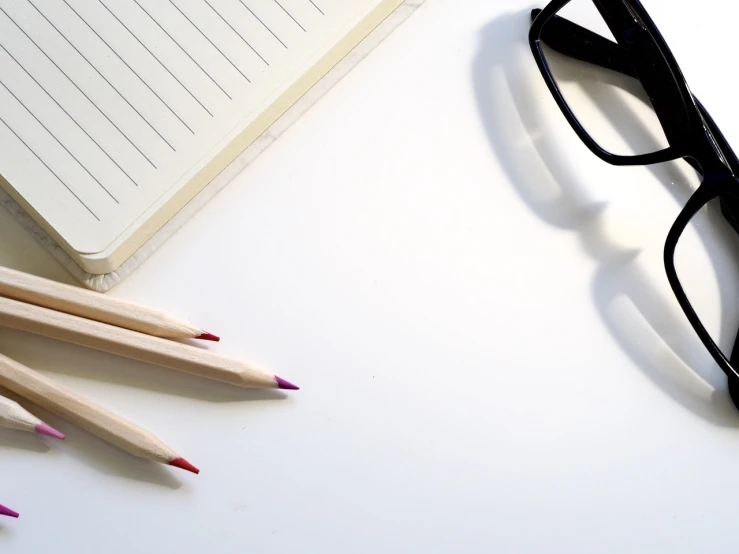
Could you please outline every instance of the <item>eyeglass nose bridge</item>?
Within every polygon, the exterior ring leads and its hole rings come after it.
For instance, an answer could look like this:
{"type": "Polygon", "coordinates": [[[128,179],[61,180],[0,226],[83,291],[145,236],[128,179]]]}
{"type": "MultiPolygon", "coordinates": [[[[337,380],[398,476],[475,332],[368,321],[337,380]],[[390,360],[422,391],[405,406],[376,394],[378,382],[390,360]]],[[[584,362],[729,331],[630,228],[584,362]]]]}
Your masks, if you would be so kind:
{"type": "Polygon", "coordinates": [[[701,175],[701,186],[707,188],[720,185],[724,181],[733,177],[733,174],[724,159],[719,150],[715,150],[715,145],[709,140],[698,149],[682,157],[701,175]]]}
{"type": "Polygon", "coordinates": [[[704,178],[707,179],[713,174],[712,180],[720,180],[726,177],[726,173],[733,175],[733,171],[726,155],[717,141],[709,126],[705,126],[704,129],[706,139],[703,143],[705,146],[705,153],[698,158],[702,167],[704,167],[704,178]]]}

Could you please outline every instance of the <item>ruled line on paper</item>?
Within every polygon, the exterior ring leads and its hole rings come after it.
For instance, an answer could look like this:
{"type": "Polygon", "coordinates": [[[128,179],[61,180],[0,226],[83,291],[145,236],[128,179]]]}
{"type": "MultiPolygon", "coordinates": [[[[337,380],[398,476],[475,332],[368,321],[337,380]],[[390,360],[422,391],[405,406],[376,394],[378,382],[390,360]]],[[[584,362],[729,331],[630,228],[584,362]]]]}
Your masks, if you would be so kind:
{"type": "Polygon", "coordinates": [[[87,100],[127,141],[154,169],[158,169],[154,163],[110,118],[77,84],[67,73],[63,71],[55,61],[42,49],[10,15],[0,5],[0,10],[23,34],[54,66],[87,100]]]}
{"type": "Polygon", "coordinates": [[[201,36],[226,60],[241,76],[249,82],[251,82],[250,80],[232,60],[217,46],[213,42],[188,16],[175,4],[173,0],[169,0],[169,3],[189,22],[192,27],[196,29],[201,36]]]}
{"type": "Polygon", "coordinates": [[[184,54],[208,77],[230,100],[234,100],[219,83],[195,60],[164,28],[137,0],[133,0],[136,5],[152,20],[163,33],[167,35],[184,54]]]}
{"type": "Polygon", "coordinates": [[[79,202],[98,222],[101,222],[99,218],[90,208],[46,163],[16,132],[0,115],[0,122],[11,131],[11,132],[40,162],[79,202]]]}
{"type": "Polygon", "coordinates": [[[143,121],[149,126],[151,130],[175,152],[175,148],[152,124],[108,79],[102,73],[71,41],[65,34],[61,32],[31,0],[26,0],[43,18],[75,51],[108,85],[140,118],[143,121]]]}
{"type": "Polygon", "coordinates": [[[43,87],[29,71],[0,43],[0,47],[33,81],[59,108],[97,147],[137,188],[139,185],[116,161],[87,131],[48,91],[45,87],[43,87]]]}
{"type": "Polygon", "coordinates": [[[97,0],[122,27],[149,53],[152,58],[156,60],[161,67],[203,108],[210,117],[214,117],[210,111],[173,73],[139,38],[129,27],[122,22],[114,12],[112,12],[108,6],[103,3],[102,0],[97,0]]]}
{"type": "Polygon", "coordinates": [[[274,38],[286,49],[288,49],[287,45],[281,40],[269,26],[265,24],[263,20],[258,16],[257,16],[255,12],[245,4],[244,0],[238,0],[260,24],[271,33],[274,38]]]}
{"type": "Polygon", "coordinates": [[[205,4],[236,34],[266,65],[269,66],[269,64],[259,52],[238,32],[208,1],[209,0],[204,0],[205,4]]]}
{"type": "Polygon", "coordinates": [[[269,120],[282,106],[286,91],[300,92],[320,78],[316,60],[333,63],[336,51],[341,53],[365,30],[362,26],[387,0],[55,0],[0,0],[0,125],[0,166],[12,192],[32,206],[34,215],[85,260],[118,252],[124,241],[136,242],[159,222],[152,217],[179,209],[193,192],[193,177],[221,166],[245,137],[268,129],[269,120]]]}
{"type": "Polygon", "coordinates": [[[131,72],[170,112],[173,116],[179,120],[182,124],[191,134],[195,134],[188,124],[180,117],[166,101],[161,98],[161,97],[123,58],[78,12],[65,0],[62,0],[64,3],[95,35],[131,72]]]}
{"type": "Polygon", "coordinates": [[[313,0],[309,0],[310,3],[318,10],[320,14],[325,16],[325,14],[321,9],[313,0]]]}
{"type": "Polygon", "coordinates": [[[304,31],[302,32],[306,32],[306,30],[289,11],[277,0],[273,0],[292,20],[299,27],[304,31]]]}
{"type": "Polygon", "coordinates": [[[0,85],[8,91],[11,95],[33,118],[74,160],[108,195],[112,199],[118,204],[120,203],[116,197],[97,179],[85,165],[81,163],[77,157],[73,154],[53,132],[49,130],[47,126],[24,104],[8,86],[0,78],[0,85]]]}

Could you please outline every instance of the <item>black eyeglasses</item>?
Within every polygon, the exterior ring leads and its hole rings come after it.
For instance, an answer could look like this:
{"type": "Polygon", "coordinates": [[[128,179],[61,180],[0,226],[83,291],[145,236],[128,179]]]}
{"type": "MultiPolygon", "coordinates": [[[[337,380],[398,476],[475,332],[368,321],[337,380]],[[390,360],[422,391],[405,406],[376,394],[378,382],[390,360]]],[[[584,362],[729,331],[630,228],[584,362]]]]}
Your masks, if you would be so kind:
{"type": "Polygon", "coordinates": [[[696,97],[692,95],[676,61],[656,26],[638,0],[576,0],[580,5],[576,15],[587,20],[587,28],[565,18],[563,10],[572,0],[554,0],[542,10],[533,10],[529,39],[534,57],[550,91],[571,126],[588,148],[601,159],[613,165],[642,165],[684,159],[701,175],[701,184],[688,200],[668,233],[664,249],[664,263],[670,285],[691,325],[716,362],[727,376],[732,400],[739,409],[739,336],[732,331],[733,348],[727,357],[717,343],[723,342],[716,331],[709,332],[695,306],[703,302],[716,303],[716,299],[701,297],[701,293],[686,295],[685,283],[700,280],[703,268],[689,257],[687,263],[681,263],[681,252],[695,245],[688,228],[700,227],[702,233],[717,236],[720,231],[735,241],[739,232],[739,161],[711,117],[696,97]]]}

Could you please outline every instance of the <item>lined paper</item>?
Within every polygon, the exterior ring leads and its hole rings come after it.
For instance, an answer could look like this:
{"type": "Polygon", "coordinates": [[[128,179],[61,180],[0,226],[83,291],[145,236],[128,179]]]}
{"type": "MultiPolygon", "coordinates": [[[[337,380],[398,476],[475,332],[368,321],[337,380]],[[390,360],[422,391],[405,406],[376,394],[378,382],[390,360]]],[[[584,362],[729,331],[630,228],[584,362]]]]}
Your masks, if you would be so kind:
{"type": "Polygon", "coordinates": [[[0,0],[0,173],[14,191],[73,249],[82,253],[102,252],[133,226],[142,224],[142,217],[183,185],[185,177],[207,161],[224,139],[254,119],[278,93],[301,75],[317,55],[342,38],[343,33],[379,4],[382,0],[0,0]]]}

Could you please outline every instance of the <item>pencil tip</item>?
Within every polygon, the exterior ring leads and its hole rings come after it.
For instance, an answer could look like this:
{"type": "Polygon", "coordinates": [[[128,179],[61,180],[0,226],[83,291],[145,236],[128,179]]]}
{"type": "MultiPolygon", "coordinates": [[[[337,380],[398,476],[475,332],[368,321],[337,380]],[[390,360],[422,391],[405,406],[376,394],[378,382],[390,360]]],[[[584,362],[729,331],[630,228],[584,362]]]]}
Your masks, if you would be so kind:
{"type": "Polygon", "coordinates": [[[4,506],[0,505],[0,515],[8,516],[9,517],[18,518],[20,514],[4,506]]]}
{"type": "Polygon", "coordinates": [[[63,440],[65,439],[65,435],[52,427],[45,423],[41,423],[34,428],[36,433],[56,438],[63,440]]]}
{"type": "Polygon", "coordinates": [[[211,333],[207,332],[202,332],[201,334],[194,338],[196,338],[197,339],[218,342],[220,341],[220,337],[211,333]]]}
{"type": "Polygon", "coordinates": [[[280,389],[295,390],[299,390],[299,387],[285,380],[278,376],[274,377],[280,389]]]}
{"type": "Polygon", "coordinates": [[[199,474],[200,470],[191,464],[183,458],[180,457],[169,462],[169,465],[192,472],[192,473],[199,474]]]}

